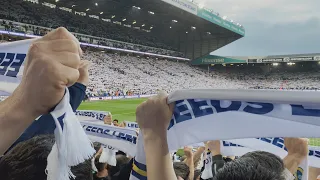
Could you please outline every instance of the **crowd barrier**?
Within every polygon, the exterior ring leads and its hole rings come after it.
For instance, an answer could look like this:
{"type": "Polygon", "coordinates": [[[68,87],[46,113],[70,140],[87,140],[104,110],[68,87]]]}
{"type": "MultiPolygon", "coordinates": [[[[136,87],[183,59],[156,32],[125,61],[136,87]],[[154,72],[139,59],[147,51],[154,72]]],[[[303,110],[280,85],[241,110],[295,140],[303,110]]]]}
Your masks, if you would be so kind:
{"type": "Polygon", "coordinates": [[[124,96],[105,96],[93,97],[89,97],[90,102],[91,101],[106,100],[110,100],[125,99],[132,99],[143,98],[147,98],[155,95],[157,94],[152,94],[148,95],[140,95],[124,96]]]}

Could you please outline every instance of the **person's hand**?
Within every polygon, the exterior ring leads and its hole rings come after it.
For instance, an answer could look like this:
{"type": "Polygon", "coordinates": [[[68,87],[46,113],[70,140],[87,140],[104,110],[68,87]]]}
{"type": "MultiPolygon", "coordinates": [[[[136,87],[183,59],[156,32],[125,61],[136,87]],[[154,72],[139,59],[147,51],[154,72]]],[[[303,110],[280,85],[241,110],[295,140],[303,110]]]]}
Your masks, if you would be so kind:
{"type": "Polygon", "coordinates": [[[123,122],[122,121],[119,125],[119,127],[123,127],[122,128],[126,127],[125,123],[123,122]]]}
{"type": "Polygon", "coordinates": [[[302,160],[307,156],[309,152],[308,147],[308,139],[302,138],[284,138],[284,144],[288,151],[288,155],[292,155],[302,160]]]}
{"type": "Polygon", "coordinates": [[[58,28],[32,43],[27,54],[22,81],[14,92],[13,95],[19,98],[17,98],[24,108],[28,108],[26,111],[32,112],[36,117],[42,114],[46,114],[51,109],[60,102],[64,95],[66,87],[73,85],[79,78],[79,73],[78,69],[80,64],[80,57],[82,53],[79,41],[69,32],[64,28],[58,28]]]}
{"type": "Polygon", "coordinates": [[[139,105],[136,110],[136,119],[141,131],[143,138],[146,161],[146,164],[148,168],[147,175],[148,179],[157,180],[170,179],[176,179],[177,177],[174,172],[171,156],[169,152],[168,144],[167,139],[167,131],[173,112],[174,108],[174,104],[168,105],[167,100],[167,94],[163,93],[159,93],[158,95],[150,98],[146,101],[139,105]]]}
{"type": "Polygon", "coordinates": [[[192,149],[191,147],[186,147],[188,146],[184,147],[184,154],[189,158],[193,156],[192,149]]]}
{"type": "Polygon", "coordinates": [[[78,70],[79,70],[80,75],[78,80],[77,81],[77,82],[82,84],[86,86],[89,84],[89,72],[88,70],[90,66],[90,62],[87,60],[82,60],[81,62],[80,60],[80,65],[78,70]]]}
{"type": "Polygon", "coordinates": [[[158,135],[165,136],[168,127],[173,113],[174,108],[174,104],[167,104],[167,94],[165,93],[159,93],[159,94],[155,96],[150,98],[146,101],[139,105],[136,110],[136,119],[141,131],[144,135],[146,134],[150,134],[156,136],[158,135]]]}
{"type": "Polygon", "coordinates": [[[213,141],[208,141],[207,143],[208,147],[210,150],[213,156],[221,154],[221,147],[220,140],[215,140],[213,141]]]}

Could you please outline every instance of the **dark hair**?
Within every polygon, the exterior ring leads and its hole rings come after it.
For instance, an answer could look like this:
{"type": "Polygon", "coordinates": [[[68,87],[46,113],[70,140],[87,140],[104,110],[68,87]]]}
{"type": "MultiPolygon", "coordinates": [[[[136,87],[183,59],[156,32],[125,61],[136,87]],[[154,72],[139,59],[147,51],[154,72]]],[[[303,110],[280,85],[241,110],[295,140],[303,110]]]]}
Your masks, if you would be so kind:
{"type": "Polygon", "coordinates": [[[197,170],[199,169],[195,170],[194,171],[194,180],[197,180],[198,177],[201,176],[201,170],[197,170]]]}
{"type": "Polygon", "coordinates": [[[115,121],[118,123],[120,121],[116,119],[112,120],[115,121]]]}
{"type": "Polygon", "coordinates": [[[122,155],[127,156],[125,155],[127,154],[122,151],[118,151],[117,150],[116,155],[122,155]]]}
{"type": "Polygon", "coordinates": [[[101,143],[97,142],[95,142],[94,141],[93,146],[96,152],[97,153],[101,147],[101,143]]]}
{"type": "Polygon", "coordinates": [[[283,162],[281,158],[271,153],[263,151],[253,151],[255,152],[251,152],[247,153],[240,158],[251,158],[258,162],[260,165],[264,167],[273,171],[274,172],[281,173],[283,172],[285,168],[283,162]]]}
{"type": "Polygon", "coordinates": [[[130,160],[129,158],[124,155],[116,155],[116,158],[117,162],[116,166],[112,166],[108,165],[108,175],[112,177],[115,174],[120,171],[123,166],[127,165],[127,164],[130,160]]]}
{"type": "Polygon", "coordinates": [[[190,171],[188,165],[184,164],[186,163],[180,162],[174,162],[173,165],[175,173],[177,177],[179,176],[183,179],[188,179],[188,178],[190,171]]]}
{"type": "MultiPolygon", "coordinates": [[[[45,171],[47,164],[47,158],[50,152],[55,141],[53,135],[40,135],[42,136],[37,136],[25,141],[18,144],[4,156],[0,159],[0,174],[1,180],[46,180],[47,178],[45,171]]],[[[92,180],[92,172],[91,163],[88,159],[87,161],[71,168],[72,173],[76,176],[76,180],[92,180]]]]}
{"type": "Polygon", "coordinates": [[[98,171],[99,172],[103,171],[105,168],[107,164],[108,163],[103,163],[99,162],[100,156],[101,155],[97,155],[95,158],[95,165],[98,171]]]}
{"type": "Polygon", "coordinates": [[[255,180],[286,180],[283,176],[284,165],[281,159],[277,156],[273,154],[266,152],[260,151],[251,152],[246,154],[238,159],[225,164],[221,169],[219,169],[214,178],[214,180],[248,180],[246,179],[255,180]]]}

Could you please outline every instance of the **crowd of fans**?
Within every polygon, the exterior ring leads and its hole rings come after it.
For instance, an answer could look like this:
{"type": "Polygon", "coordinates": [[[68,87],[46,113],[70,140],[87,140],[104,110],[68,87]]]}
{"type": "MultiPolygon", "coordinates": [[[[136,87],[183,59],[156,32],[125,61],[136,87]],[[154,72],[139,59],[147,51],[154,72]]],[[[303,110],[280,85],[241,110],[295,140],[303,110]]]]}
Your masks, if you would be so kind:
{"type": "Polygon", "coordinates": [[[128,95],[155,94],[160,90],[164,90],[170,92],[180,89],[195,89],[193,88],[204,89],[208,88],[215,89],[272,89],[295,90],[316,90],[320,89],[318,81],[320,77],[317,70],[305,72],[276,72],[263,73],[261,69],[249,66],[245,70],[240,70],[236,68],[226,71],[225,68],[215,68],[209,72],[205,69],[193,66],[186,62],[180,62],[160,59],[152,57],[139,57],[130,55],[106,53],[90,51],[86,51],[85,58],[91,62],[90,75],[90,81],[88,89],[89,96],[115,96],[128,95]]]}
{"type": "Polygon", "coordinates": [[[55,8],[51,8],[38,4],[22,1],[14,1],[6,0],[1,2],[0,13],[0,18],[5,20],[1,22],[1,26],[6,30],[21,32],[25,32],[36,35],[43,35],[54,28],[61,27],[59,26],[67,27],[72,33],[79,33],[75,36],[82,42],[91,43],[112,47],[133,50],[152,53],[182,57],[184,55],[176,50],[169,42],[165,42],[166,38],[162,38],[149,32],[150,33],[144,31],[126,27],[112,23],[92,18],[76,15],[72,13],[55,8]]]}

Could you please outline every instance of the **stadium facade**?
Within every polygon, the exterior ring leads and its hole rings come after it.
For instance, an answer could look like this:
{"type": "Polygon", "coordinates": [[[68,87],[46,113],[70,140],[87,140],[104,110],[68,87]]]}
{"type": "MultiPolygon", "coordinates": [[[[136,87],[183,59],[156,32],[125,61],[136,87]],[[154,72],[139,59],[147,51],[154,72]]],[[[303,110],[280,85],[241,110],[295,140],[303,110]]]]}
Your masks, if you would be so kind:
{"type": "Polygon", "coordinates": [[[320,53],[316,53],[312,54],[301,54],[281,55],[261,56],[240,56],[242,57],[236,56],[225,56],[227,57],[213,55],[209,55],[198,58],[192,61],[191,62],[192,65],[201,65],[222,64],[227,64],[248,63],[286,63],[307,62],[319,62],[320,60],[320,53]]]}

